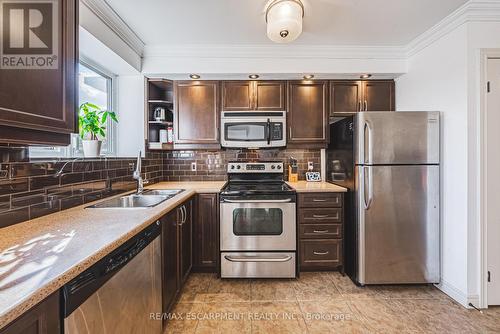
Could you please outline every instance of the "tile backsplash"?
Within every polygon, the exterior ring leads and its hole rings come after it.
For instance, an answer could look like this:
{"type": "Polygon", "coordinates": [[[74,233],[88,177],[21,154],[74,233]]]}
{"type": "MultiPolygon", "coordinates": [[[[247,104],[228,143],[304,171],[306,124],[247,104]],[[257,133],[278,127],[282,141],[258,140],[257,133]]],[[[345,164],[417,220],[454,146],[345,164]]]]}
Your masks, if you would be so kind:
{"type": "Polygon", "coordinates": [[[298,160],[299,179],[304,180],[308,161],[314,162],[314,171],[320,171],[320,164],[321,154],[319,149],[267,149],[265,150],[238,150],[198,151],[173,151],[164,153],[163,168],[163,179],[166,181],[221,181],[227,179],[226,171],[228,162],[233,161],[263,160],[266,161],[281,161],[285,163],[285,178],[289,177],[287,176],[289,158],[292,157],[298,160]],[[191,171],[191,165],[194,161],[197,167],[197,171],[191,171]]]}
{"type": "MultiPolygon", "coordinates": [[[[26,149],[0,147],[0,228],[76,206],[134,189],[137,183],[131,178],[136,159],[130,158],[109,158],[56,160],[46,159],[29,159],[26,149]]],[[[308,161],[312,161],[316,172],[320,170],[320,149],[302,150],[302,149],[243,150],[214,150],[147,152],[142,164],[143,177],[149,184],[164,181],[221,181],[227,179],[226,170],[228,162],[253,160],[280,161],[285,162],[285,170],[287,172],[289,157],[298,159],[299,179],[304,179],[308,161]],[[196,162],[197,171],[191,171],[191,162],[196,162]]]]}
{"type": "MultiPolygon", "coordinates": [[[[136,182],[131,178],[136,159],[130,158],[110,158],[55,160],[29,160],[22,158],[20,163],[4,154],[2,162],[0,160],[0,227],[3,227],[83,204],[122,192],[134,189],[136,182]]],[[[148,152],[142,164],[143,177],[151,183],[162,181],[162,174],[163,154],[148,152]]]]}

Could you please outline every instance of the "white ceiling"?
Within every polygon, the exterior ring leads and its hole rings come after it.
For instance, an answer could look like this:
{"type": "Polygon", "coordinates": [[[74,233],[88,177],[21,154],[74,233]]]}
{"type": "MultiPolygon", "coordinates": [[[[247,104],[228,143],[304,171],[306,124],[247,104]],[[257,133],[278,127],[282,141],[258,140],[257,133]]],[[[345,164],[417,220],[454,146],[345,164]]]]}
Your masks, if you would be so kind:
{"type": "MultiPolygon", "coordinates": [[[[265,16],[265,7],[267,0],[105,0],[147,45],[223,44],[221,45],[242,44],[275,45],[266,38],[265,16]]],[[[292,44],[301,45],[340,45],[373,46],[404,46],[416,37],[430,28],[468,0],[302,0],[306,8],[304,20],[303,34],[292,44]]]]}

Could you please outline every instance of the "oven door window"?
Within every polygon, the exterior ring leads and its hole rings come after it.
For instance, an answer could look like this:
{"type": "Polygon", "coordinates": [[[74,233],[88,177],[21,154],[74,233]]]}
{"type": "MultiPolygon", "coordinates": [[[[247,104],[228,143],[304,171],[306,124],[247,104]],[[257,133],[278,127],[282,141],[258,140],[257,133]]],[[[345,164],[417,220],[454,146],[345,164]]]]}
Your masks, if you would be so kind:
{"type": "Polygon", "coordinates": [[[233,123],[225,124],[225,141],[246,141],[250,142],[259,141],[263,141],[267,140],[268,136],[268,127],[267,123],[263,122],[258,122],[254,123],[233,123]]]}
{"type": "Polygon", "coordinates": [[[233,233],[237,236],[270,236],[281,235],[283,232],[283,211],[278,208],[238,208],[233,210],[233,233]]]}

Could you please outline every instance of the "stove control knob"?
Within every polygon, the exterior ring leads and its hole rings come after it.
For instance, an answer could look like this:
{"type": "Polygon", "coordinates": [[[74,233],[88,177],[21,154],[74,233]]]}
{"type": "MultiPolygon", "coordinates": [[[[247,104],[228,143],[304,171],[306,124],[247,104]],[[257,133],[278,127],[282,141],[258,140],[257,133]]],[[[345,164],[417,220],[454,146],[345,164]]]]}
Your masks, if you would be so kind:
{"type": "Polygon", "coordinates": [[[280,165],[278,165],[277,168],[279,170],[283,167],[280,165]]]}
{"type": "Polygon", "coordinates": [[[237,169],[241,169],[241,165],[237,165],[237,169]]]}
{"type": "Polygon", "coordinates": [[[235,166],[233,165],[232,164],[230,168],[232,169],[235,169],[235,166]]]}
{"type": "Polygon", "coordinates": [[[277,167],[275,165],[271,165],[271,169],[275,170],[274,169],[277,167]]]}

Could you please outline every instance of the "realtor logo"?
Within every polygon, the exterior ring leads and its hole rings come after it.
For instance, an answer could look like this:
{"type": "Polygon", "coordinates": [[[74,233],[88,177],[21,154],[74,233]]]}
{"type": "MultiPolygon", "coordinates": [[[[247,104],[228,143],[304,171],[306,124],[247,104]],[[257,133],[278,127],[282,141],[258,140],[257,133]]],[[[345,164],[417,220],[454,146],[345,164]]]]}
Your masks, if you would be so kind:
{"type": "Polygon", "coordinates": [[[58,69],[58,21],[57,0],[0,0],[0,69],[58,69]]]}

